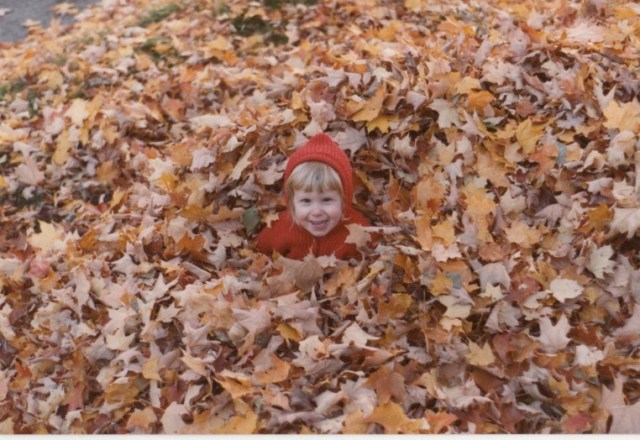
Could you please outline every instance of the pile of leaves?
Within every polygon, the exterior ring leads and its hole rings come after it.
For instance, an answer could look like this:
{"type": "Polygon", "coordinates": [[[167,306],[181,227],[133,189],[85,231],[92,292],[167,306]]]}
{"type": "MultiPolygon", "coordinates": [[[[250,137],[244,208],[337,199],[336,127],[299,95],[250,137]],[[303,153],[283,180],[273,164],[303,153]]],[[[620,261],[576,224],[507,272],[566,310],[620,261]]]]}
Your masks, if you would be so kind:
{"type": "MultiPolygon", "coordinates": [[[[640,6],[633,1],[327,0],[177,0],[172,2],[103,0],[101,5],[78,13],[70,4],[59,5],[56,12],[76,15],[74,25],[33,26],[25,41],[0,45],[0,291],[0,433],[571,433],[640,432],[640,174],[640,6]],[[288,153],[322,130],[348,151],[357,173],[357,205],[375,226],[377,241],[361,261],[338,261],[328,257],[298,261],[256,253],[254,235],[284,207],[281,178],[288,153]]],[[[353,229],[349,241],[365,244],[373,230],[353,229]]]]}

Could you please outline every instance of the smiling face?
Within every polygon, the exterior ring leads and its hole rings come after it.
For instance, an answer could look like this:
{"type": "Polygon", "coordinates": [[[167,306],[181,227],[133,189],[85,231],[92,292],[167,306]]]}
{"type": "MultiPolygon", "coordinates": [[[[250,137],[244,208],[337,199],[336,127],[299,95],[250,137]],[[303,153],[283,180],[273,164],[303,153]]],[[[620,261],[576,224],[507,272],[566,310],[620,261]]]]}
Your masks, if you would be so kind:
{"type": "Polygon", "coordinates": [[[318,191],[314,190],[310,191],[298,190],[293,195],[293,211],[294,221],[311,234],[316,237],[323,237],[333,230],[338,224],[342,217],[342,202],[341,193],[335,190],[325,191],[318,191]]]}
{"type": "Polygon", "coordinates": [[[289,206],[291,210],[294,222],[318,238],[326,235],[341,221],[343,212],[343,187],[339,176],[335,170],[326,164],[315,161],[301,163],[294,168],[287,182],[287,189],[289,206]]]}

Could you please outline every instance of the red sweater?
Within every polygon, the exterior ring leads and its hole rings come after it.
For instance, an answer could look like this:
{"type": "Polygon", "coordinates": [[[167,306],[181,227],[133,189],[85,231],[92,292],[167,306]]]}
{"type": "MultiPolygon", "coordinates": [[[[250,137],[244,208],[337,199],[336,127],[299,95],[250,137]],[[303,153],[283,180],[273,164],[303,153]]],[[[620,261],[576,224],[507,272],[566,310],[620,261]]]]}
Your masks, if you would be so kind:
{"type": "Polygon", "coordinates": [[[312,161],[320,161],[332,167],[338,173],[343,187],[345,220],[339,224],[324,237],[315,237],[303,228],[293,222],[289,209],[279,215],[278,219],[269,227],[264,229],[257,237],[257,247],[260,252],[270,255],[274,251],[288,258],[295,259],[302,259],[310,253],[316,256],[328,256],[334,254],[339,259],[347,259],[361,256],[355,245],[344,243],[349,234],[346,225],[351,224],[369,225],[367,219],[358,211],[352,207],[353,189],[352,169],[349,158],[333,140],[327,134],[321,133],[314,136],[304,145],[292,154],[285,169],[284,180],[287,181],[294,168],[303,162],[312,161]]]}
{"type": "Polygon", "coordinates": [[[344,242],[350,233],[345,225],[354,224],[369,226],[367,219],[358,211],[349,206],[345,213],[347,220],[340,223],[328,234],[322,237],[315,237],[298,225],[294,223],[289,210],[282,212],[279,217],[270,227],[263,229],[257,237],[257,247],[260,252],[270,255],[274,250],[285,257],[293,259],[302,259],[310,253],[317,257],[335,254],[336,258],[343,260],[354,258],[361,258],[361,254],[354,244],[344,242]]]}

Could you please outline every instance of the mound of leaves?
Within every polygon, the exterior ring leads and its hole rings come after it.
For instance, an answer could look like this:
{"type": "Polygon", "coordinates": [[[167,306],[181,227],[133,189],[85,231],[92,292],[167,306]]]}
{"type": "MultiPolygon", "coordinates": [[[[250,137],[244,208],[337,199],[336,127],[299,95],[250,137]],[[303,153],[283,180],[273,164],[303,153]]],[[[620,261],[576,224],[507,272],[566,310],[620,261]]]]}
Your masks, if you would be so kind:
{"type": "Polygon", "coordinates": [[[640,267],[639,84],[640,6],[628,1],[351,1],[341,0],[258,2],[205,0],[170,2],[104,0],[100,6],[76,14],[76,24],[32,27],[26,40],[0,46],[0,277],[0,433],[640,433],[640,267]],[[325,131],[349,153],[357,172],[357,203],[376,228],[354,229],[348,240],[361,245],[377,230],[378,241],[359,262],[312,257],[300,262],[256,253],[252,239],[284,206],[281,177],[287,155],[318,131],[325,131]]]}

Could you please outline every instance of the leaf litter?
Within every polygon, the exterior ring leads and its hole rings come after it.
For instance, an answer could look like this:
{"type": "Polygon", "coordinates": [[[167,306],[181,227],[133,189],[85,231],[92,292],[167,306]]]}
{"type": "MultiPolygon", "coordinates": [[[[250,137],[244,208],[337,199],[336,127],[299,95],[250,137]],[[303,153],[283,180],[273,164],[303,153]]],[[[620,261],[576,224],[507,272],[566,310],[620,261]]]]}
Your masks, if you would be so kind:
{"type": "Polygon", "coordinates": [[[59,9],[77,17],[73,25],[30,26],[26,40],[0,46],[0,199],[2,203],[0,247],[0,433],[629,433],[638,431],[640,351],[639,187],[638,172],[640,8],[632,1],[522,1],[272,1],[106,2],[87,10],[59,9]],[[280,182],[286,155],[318,131],[326,131],[348,151],[357,170],[357,204],[376,226],[352,231],[350,242],[363,244],[372,233],[377,241],[361,262],[342,262],[326,257],[294,261],[257,254],[251,244],[254,233],[284,206],[280,182]]]}

